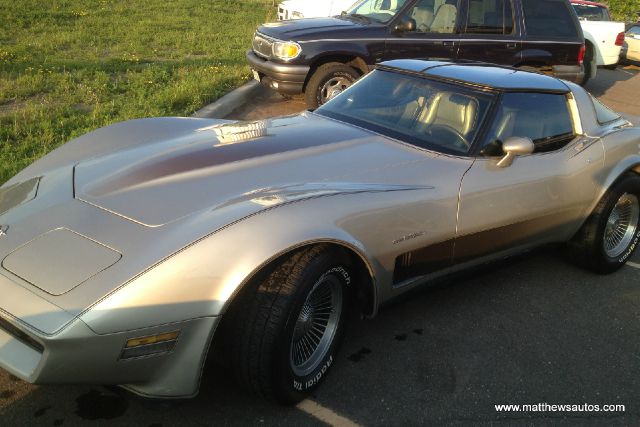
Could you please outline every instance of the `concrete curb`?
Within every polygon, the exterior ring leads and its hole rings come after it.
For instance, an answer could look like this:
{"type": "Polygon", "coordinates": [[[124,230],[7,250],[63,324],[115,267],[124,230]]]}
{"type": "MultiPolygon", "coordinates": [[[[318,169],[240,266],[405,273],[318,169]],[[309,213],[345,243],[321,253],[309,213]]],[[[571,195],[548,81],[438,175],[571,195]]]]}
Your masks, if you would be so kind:
{"type": "Polygon", "coordinates": [[[247,102],[248,99],[251,98],[260,87],[260,83],[255,80],[252,80],[237,88],[210,104],[195,112],[192,116],[199,118],[223,118],[247,102]]]}

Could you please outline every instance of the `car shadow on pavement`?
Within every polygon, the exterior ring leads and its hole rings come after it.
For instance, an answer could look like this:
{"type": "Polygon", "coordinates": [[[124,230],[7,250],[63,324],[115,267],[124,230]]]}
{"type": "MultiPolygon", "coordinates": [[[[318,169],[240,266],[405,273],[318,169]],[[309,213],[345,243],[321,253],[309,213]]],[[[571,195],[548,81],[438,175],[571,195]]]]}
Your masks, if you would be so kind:
{"type": "Polygon", "coordinates": [[[618,83],[626,81],[636,76],[639,72],[640,68],[632,65],[628,65],[620,64],[615,70],[611,70],[603,68],[598,69],[596,78],[590,80],[585,87],[591,94],[597,97],[600,97],[606,94],[608,90],[618,83]]]}

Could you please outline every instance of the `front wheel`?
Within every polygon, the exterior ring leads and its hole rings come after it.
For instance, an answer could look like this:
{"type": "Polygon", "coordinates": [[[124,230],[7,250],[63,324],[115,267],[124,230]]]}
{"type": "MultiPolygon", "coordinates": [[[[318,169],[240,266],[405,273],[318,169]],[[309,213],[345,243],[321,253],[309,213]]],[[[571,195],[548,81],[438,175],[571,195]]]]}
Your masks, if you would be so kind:
{"type": "Polygon", "coordinates": [[[610,273],[622,267],[635,251],[640,241],[640,177],[633,175],[629,175],[624,177],[613,186],[604,196],[590,217],[570,243],[570,249],[575,260],[584,267],[599,273],[610,273]]]}
{"type": "Polygon", "coordinates": [[[328,101],[339,94],[354,83],[360,76],[357,70],[347,65],[340,63],[329,63],[319,66],[310,79],[305,90],[305,100],[307,105],[310,109],[314,109],[328,101]]]}
{"type": "Polygon", "coordinates": [[[297,252],[281,262],[271,273],[241,298],[236,307],[241,313],[234,328],[232,343],[233,352],[232,356],[236,374],[245,385],[256,394],[287,404],[299,402],[309,395],[324,379],[335,361],[335,354],[344,330],[351,275],[351,269],[348,258],[342,250],[323,246],[316,246],[297,252]]]}

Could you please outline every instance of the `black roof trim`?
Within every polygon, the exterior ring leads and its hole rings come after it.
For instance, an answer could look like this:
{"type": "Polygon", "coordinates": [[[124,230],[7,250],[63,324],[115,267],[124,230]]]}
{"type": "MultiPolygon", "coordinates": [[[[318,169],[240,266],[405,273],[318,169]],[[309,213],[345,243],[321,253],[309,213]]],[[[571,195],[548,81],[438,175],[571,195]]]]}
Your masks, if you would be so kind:
{"type": "Polygon", "coordinates": [[[524,71],[511,67],[476,61],[461,60],[455,61],[425,60],[410,59],[408,60],[395,60],[383,62],[375,67],[378,69],[406,73],[422,77],[451,82],[488,90],[508,92],[536,92],[566,94],[572,90],[562,81],[554,77],[542,74],[524,71]]]}

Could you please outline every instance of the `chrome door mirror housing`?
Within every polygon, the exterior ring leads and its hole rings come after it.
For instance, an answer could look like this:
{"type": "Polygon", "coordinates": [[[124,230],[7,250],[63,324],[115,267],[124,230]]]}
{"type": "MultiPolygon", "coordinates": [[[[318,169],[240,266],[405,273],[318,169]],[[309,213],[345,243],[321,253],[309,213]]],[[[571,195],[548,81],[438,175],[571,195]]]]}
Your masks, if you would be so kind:
{"type": "Polygon", "coordinates": [[[507,167],[511,165],[515,157],[519,155],[527,155],[533,153],[535,148],[533,141],[527,137],[512,137],[514,136],[508,138],[503,142],[502,147],[505,154],[497,163],[497,167],[507,167]]]}

